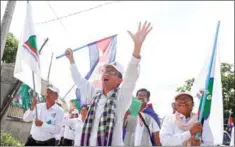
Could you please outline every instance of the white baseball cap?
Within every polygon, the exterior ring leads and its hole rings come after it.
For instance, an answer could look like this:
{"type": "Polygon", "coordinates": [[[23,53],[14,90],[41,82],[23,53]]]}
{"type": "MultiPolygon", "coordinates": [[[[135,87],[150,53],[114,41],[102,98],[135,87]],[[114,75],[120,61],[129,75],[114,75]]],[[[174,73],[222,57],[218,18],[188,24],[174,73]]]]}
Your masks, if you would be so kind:
{"type": "Polygon", "coordinates": [[[47,89],[51,89],[50,90],[57,93],[58,95],[59,93],[59,89],[54,86],[50,84],[51,85],[48,85],[47,89]]]}
{"type": "Polygon", "coordinates": [[[78,114],[80,112],[76,109],[75,108],[72,112],[72,114],[78,114]]]}
{"type": "Polygon", "coordinates": [[[108,64],[105,64],[104,67],[110,66],[114,67],[117,71],[121,73],[123,77],[124,72],[124,68],[123,67],[119,62],[115,61],[108,64]]]}
{"type": "Polygon", "coordinates": [[[186,91],[187,92],[180,92],[177,94],[176,95],[174,98],[174,102],[176,98],[182,95],[187,95],[191,97],[193,102],[193,97],[191,93],[186,91]]]}

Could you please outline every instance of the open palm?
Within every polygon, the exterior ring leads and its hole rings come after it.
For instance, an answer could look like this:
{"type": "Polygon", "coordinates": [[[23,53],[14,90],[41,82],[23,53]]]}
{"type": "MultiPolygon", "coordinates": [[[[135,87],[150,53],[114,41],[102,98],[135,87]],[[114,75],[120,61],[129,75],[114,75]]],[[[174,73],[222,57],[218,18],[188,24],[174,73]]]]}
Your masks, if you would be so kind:
{"type": "Polygon", "coordinates": [[[132,32],[128,31],[128,32],[135,44],[136,45],[140,47],[142,46],[142,44],[144,41],[149,32],[152,30],[151,23],[150,23],[146,21],[145,22],[143,26],[142,26],[140,21],[139,24],[138,30],[134,35],[132,32]]]}

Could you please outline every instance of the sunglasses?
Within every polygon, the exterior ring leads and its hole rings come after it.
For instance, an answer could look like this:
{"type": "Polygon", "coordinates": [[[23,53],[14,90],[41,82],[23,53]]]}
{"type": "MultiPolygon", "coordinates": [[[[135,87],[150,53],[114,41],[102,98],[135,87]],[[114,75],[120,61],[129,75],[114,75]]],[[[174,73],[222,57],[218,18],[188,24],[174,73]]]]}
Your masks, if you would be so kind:
{"type": "Polygon", "coordinates": [[[102,74],[117,75],[119,74],[115,71],[106,69],[103,69],[102,72],[102,74]]]}

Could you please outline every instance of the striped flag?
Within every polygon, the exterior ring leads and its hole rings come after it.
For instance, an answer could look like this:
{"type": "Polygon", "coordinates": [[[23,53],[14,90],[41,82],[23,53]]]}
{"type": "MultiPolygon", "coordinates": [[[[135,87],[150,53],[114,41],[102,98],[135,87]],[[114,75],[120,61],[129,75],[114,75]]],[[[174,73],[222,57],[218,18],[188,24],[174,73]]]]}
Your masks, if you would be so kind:
{"type": "Polygon", "coordinates": [[[221,22],[218,22],[214,45],[209,62],[207,61],[203,67],[198,77],[196,78],[191,90],[191,92],[194,97],[194,103],[195,103],[194,107],[199,108],[197,109],[193,110],[198,112],[200,122],[209,121],[209,125],[211,129],[214,139],[214,143],[217,144],[222,144],[223,138],[223,109],[222,88],[221,77],[220,68],[219,53],[217,47],[217,41],[220,23],[221,22]]]}
{"type": "MultiPolygon", "coordinates": [[[[116,49],[117,39],[117,35],[113,35],[115,36],[108,37],[94,42],[87,45],[86,48],[87,46],[89,50],[90,68],[90,69],[85,77],[85,79],[89,80],[93,85],[93,86],[97,88],[101,88],[102,87],[101,74],[102,71],[101,70],[104,64],[110,63],[114,61],[115,61],[116,55],[116,49]]],[[[76,91],[77,103],[81,105],[85,104],[89,104],[92,102],[82,102],[81,100],[81,96],[80,91],[77,87],[76,91]]]]}
{"type": "Polygon", "coordinates": [[[37,43],[37,36],[34,29],[34,24],[32,14],[32,10],[31,5],[29,1],[27,1],[27,10],[26,15],[24,28],[20,43],[17,52],[14,73],[14,77],[18,79],[27,85],[32,89],[33,89],[33,85],[32,72],[34,72],[35,82],[35,91],[39,94],[41,94],[41,76],[40,65],[40,61],[37,43]]]}

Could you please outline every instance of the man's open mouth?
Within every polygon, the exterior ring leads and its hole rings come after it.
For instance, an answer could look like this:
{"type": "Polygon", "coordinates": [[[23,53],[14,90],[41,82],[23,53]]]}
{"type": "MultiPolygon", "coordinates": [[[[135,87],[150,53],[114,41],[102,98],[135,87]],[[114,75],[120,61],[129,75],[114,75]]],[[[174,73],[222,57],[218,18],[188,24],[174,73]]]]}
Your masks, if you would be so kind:
{"type": "Polygon", "coordinates": [[[103,81],[106,82],[108,82],[110,80],[106,78],[105,77],[103,81]]]}

